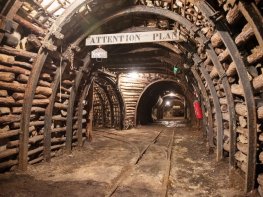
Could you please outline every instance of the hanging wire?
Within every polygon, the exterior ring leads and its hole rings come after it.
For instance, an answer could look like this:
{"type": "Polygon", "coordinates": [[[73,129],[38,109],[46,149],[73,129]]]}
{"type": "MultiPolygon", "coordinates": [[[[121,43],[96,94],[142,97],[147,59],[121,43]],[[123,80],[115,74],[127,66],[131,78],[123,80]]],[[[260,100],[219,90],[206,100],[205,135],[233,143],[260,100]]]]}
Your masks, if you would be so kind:
{"type": "Polygon", "coordinates": [[[70,51],[70,66],[71,70],[74,70],[74,54],[71,48],[70,51]]]}

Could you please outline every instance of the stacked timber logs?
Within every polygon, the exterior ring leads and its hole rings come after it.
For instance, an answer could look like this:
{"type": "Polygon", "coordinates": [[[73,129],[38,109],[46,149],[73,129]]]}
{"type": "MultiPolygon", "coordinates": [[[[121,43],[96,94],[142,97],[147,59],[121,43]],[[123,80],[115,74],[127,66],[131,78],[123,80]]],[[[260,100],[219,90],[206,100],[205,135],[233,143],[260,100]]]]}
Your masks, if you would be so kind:
{"type": "MultiPolygon", "coordinates": [[[[61,86],[57,89],[52,91],[55,91],[55,98],[53,107],[53,112],[49,118],[51,118],[51,124],[52,122],[50,133],[51,131],[51,156],[54,156],[60,153],[62,148],[65,147],[65,143],[66,139],[65,135],[66,131],[66,121],[68,102],[70,95],[70,89],[73,83],[73,81],[66,80],[62,80],[61,86]]],[[[42,161],[44,158],[43,152],[44,148],[44,135],[43,131],[45,122],[45,116],[46,108],[43,112],[43,116],[37,116],[37,129],[34,135],[30,135],[29,142],[32,148],[29,147],[29,164],[34,164],[34,163],[42,161]]],[[[48,97],[44,106],[45,109],[52,101],[48,97]]],[[[49,83],[54,80],[54,76],[51,76],[49,83]]],[[[74,135],[73,139],[75,142],[76,138],[74,135]]],[[[41,83],[41,78],[38,82],[41,83]]],[[[47,79],[44,81],[46,82],[49,80],[47,79]]]]}
{"type": "Polygon", "coordinates": [[[154,74],[138,74],[138,77],[135,79],[128,75],[130,74],[123,74],[119,76],[119,81],[120,89],[121,89],[126,106],[126,110],[125,115],[126,113],[125,120],[125,128],[127,128],[131,127],[135,124],[134,122],[134,118],[136,113],[135,111],[138,100],[140,95],[143,91],[143,89],[152,81],[150,81],[154,76],[154,74]]]}
{"type": "MultiPolygon", "coordinates": [[[[32,60],[36,58],[36,54],[34,53],[5,46],[0,46],[0,108],[0,123],[1,127],[0,138],[1,143],[0,154],[0,158],[3,162],[0,169],[9,167],[15,164],[17,164],[17,160],[16,156],[18,152],[19,141],[18,143],[20,128],[20,124],[24,94],[26,86],[33,64],[32,60]]],[[[34,136],[37,132],[37,128],[36,127],[40,121],[35,118],[42,115],[45,109],[44,106],[48,103],[47,99],[51,93],[50,83],[44,80],[50,78],[50,74],[46,73],[41,73],[41,79],[38,84],[35,97],[33,101],[33,106],[31,109],[31,123],[29,131],[30,135],[34,136]]]]}
{"type": "MultiPolygon", "coordinates": [[[[212,34],[213,30],[213,26],[210,25],[208,21],[203,15],[200,11],[198,7],[188,1],[179,0],[171,1],[160,1],[162,0],[156,1],[148,0],[144,3],[143,1],[139,1],[139,3],[145,4],[150,7],[160,7],[164,9],[169,9],[181,15],[194,24],[198,27],[200,27],[203,33],[210,37],[214,34],[212,34]]],[[[158,20],[148,19],[146,22],[147,26],[150,27],[167,28],[169,25],[168,20],[158,20]]],[[[184,34],[184,38],[183,36],[182,39],[185,39],[185,35],[187,38],[188,34],[184,34]]]]}
{"type": "MultiPolygon", "coordinates": [[[[66,2],[61,4],[55,0],[44,6],[42,0],[39,4],[37,1],[25,2],[16,1],[9,14],[9,20],[14,20],[16,25],[15,32],[11,34],[5,34],[6,38],[0,40],[0,170],[8,168],[18,163],[17,156],[19,149],[19,134],[21,133],[20,126],[21,114],[23,110],[22,106],[24,101],[24,93],[28,83],[33,66],[35,61],[38,57],[36,53],[41,46],[43,38],[56,17],[63,12],[70,2],[66,2]],[[53,16],[55,13],[57,16],[53,16]]],[[[53,64],[51,59],[46,61],[44,68],[41,73],[33,99],[30,118],[28,153],[28,159],[30,164],[38,162],[43,159],[43,132],[46,107],[50,102],[49,98],[52,93],[52,84],[57,66],[53,64]]],[[[54,135],[52,135],[52,144],[51,149],[56,150],[62,147],[65,140],[64,134],[59,136],[56,132],[62,132],[66,125],[57,122],[64,122],[66,116],[67,104],[70,90],[63,84],[57,98],[62,98],[62,102],[55,102],[55,114],[53,118],[54,135]],[[57,116],[58,112],[62,116],[57,116]]]]}
{"type": "MultiPolygon", "coordinates": [[[[246,65],[248,78],[249,78],[256,102],[257,122],[258,126],[257,131],[259,134],[259,144],[257,144],[261,153],[259,155],[259,161],[263,163],[262,154],[262,140],[261,136],[262,128],[262,106],[261,102],[262,98],[263,82],[262,76],[263,72],[262,65],[263,56],[262,49],[262,36],[256,35],[256,31],[253,22],[249,20],[242,10],[239,9],[243,7],[240,2],[236,2],[233,6],[228,6],[230,1],[225,1],[222,6],[226,11],[226,20],[234,36],[234,40],[240,51],[247,63],[246,65]],[[236,29],[237,25],[242,25],[243,27],[238,30],[236,29]]],[[[227,78],[231,86],[231,91],[234,97],[235,103],[235,111],[237,119],[237,150],[235,157],[239,168],[246,173],[247,162],[248,136],[247,108],[244,96],[244,90],[240,82],[235,65],[230,56],[228,49],[224,45],[218,33],[216,31],[211,39],[212,47],[219,48],[222,50],[218,56],[219,59],[224,66],[227,78]]],[[[258,191],[263,197],[263,174],[259,174],[258,179],[259,187],[258,191]]],[[[217,72],[213,72],[211,76],[217,76],[217,72]]],[[[263,24],[256,24],[256,25],[260,26],[263,24]]],[[[249,16],[253,18],[257,16],[249,16]]],[[[251,14],[247,12],[246,14],[251,14]]]]}
{"type": "MultiPolygon", "coordinates": [[[[218,76],[216,68],[213,65],[208,56],[207,59],[205,61],[205,67],[209,74],[215,87],[216,91],[218,94],[218,95],[222,93],[222,94],[224,93],[222,89],[222,85],[217,82],[219,81],[217,78],[218,76]]],[[[216,113],[215,109],[212,95],[210,91],[206,80],[202,73],[200,71],[200,74],[203,84],[205,84],[206,91],[209,98],[209,101],[212,108],[212,118],[215,120],[216,118],[216,113]]],[[[213,126],[212,124],[213,132],[214,142],[216,142],[217,128],[218,126],[216,121],[214,121],[213,122],[213,126]]],[[[224,140],[226,141],[228,138],[225,137],[224,140]]],[[[208,118],[207,114],[206,117],[207,118],[208,118]]],[[[220,96],[222,97],[224,96],[220,96]]],[[[221,98],[223,99],[225,98],[221,98]]]]}
{"type": "Polygon", "coordinates": [[[20,9],[21,14],[26,14],[27,18],[22,18],[18,16],[15,16],[15,20],[19,23],[21,23],[27,25],[30,30],[35,33],[38,34],[44,33],[44,29],[49,27],[53,23],[52,18],[55,18],[62,13],[69,4],[70,2],[67,1],[63,3],[58,3],[58,1],[56,0],[47,4],[43,1],[40,1],[40,3],[33,3],[25,2],[22,6],[21,11],[20,9]],[[36,25],[32,25],[32,23],[34,24],[36,25]]]}
{"type": "MultiPolygon", "coordinates": [[[[61,148],[65,147],[66,137],[66,130],[67,112],[71,89],[74,83],[73,79],[74,79],[75,75],[68,76],[65,72],[62,76],[62,80],[60,86],[59,84],[58,89],[54,90],[56,95],[54,101],[54,105],[52,106],[53,110],[52,116],[51,135],[51,155],[52,153],[52,147],[57,147],[61,148]]],[[[75,141],[77,136],[73,136],[73,141],[75,141]]],[[[76,129],[76,126],[73,126],[73,129],[76,129]]]]}

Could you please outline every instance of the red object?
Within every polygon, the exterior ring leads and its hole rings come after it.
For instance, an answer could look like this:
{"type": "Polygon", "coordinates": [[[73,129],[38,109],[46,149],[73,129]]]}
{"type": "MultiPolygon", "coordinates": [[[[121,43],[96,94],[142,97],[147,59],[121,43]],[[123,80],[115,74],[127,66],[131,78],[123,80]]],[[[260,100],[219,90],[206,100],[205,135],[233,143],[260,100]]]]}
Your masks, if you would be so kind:
{"type": "Polygon", "coordinates": [[[194,101],[193,106],[194,106],[195,114],[197,119],[202,119],[203,117],[202,111],[199,101],[194,101]]]}

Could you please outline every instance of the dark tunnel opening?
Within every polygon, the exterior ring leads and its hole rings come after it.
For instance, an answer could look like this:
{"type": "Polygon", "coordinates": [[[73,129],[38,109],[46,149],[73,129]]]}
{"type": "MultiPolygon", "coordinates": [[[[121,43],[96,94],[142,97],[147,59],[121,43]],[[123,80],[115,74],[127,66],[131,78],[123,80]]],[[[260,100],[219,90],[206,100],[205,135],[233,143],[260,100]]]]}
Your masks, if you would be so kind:
{"type": "Polygon", "coordinates": [[[137,114],[136,119],[136,123],[139,125],[145,125],[160,121],[161,120],[167,120],[167,119],[171,120],[182,119],[187,119],[185,112],[186,108],[184,101],[182,103],[181,97],[184,97],[184,95],[180,94],[182,91],[180,87],[175,81],[167,81],[163,80],[165,81],[160,81],[152,84],[147,87],[142,94],[138,102],[136,114],[137,114]]]}
{"type": "Polygon", "coordinates": [[[186,112],[185,100],[179,97],[181,96],[179,95],[173,91],[168,91],[162,98],[163,102],[162,102],[161,106],[159,106],[155,107],[157,117],[155,118],[158,120],[162,119],[165,120],[177,120],[182,119],[186,117],[185,110],[186,112]]]}

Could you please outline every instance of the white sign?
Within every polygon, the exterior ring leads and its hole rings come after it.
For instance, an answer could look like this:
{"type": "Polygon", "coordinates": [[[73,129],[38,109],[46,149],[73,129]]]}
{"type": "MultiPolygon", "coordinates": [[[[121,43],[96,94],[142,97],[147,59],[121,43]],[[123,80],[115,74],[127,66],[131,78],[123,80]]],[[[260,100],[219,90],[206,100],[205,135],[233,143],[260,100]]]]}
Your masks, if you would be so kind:
{"type": "Polygon", "coordinates": [[[99,58],[97,59],[102,58],[107,58],[107,51],[105,51],[105,50],[101,48],[98,48],[94,50],[91,52],[91,58],[99,58]]]}
{"type": "Polygon", "coordinates": [[[110,45],[119,44],[140,43],[154,42],[167,41],[178,41],[179,39],[179,31],[171,30],[167,30],[163,31],[159,31],[141,32],[124,33],[110,34],[90,35],[86,40],[86,46],[101,45],[110,45]]]}

